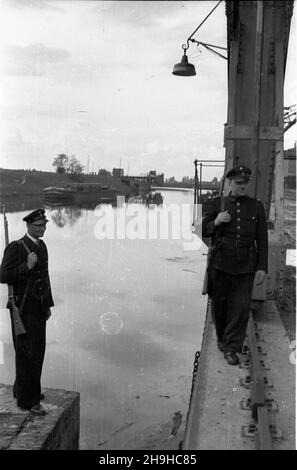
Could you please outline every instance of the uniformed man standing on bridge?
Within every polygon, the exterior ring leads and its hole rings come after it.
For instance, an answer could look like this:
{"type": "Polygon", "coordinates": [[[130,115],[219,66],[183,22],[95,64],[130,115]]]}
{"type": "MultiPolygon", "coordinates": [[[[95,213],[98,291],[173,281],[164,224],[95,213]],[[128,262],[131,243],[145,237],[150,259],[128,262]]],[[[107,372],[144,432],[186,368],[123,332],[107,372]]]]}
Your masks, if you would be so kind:
{"type": "Polygon", "coordinates": [[[12,284],[13,288],[16,306],[22,309],[22,320],[27,333],[16,335],[12,330],[16,359],[16,378],[13,390],[14,396],[17,400],[17,405],[23,409],[29,410],[36,415],[45,415],[45,410],[40,404],[40,400],[45,397],[41,393],[41,386],[40,382],[46,342],[46,322],[51,314],[50,308],[54,305],[52,297],[48,268],[48,254],[46,244],[39,238],[43,237],[46,227],[47,220],[43,209],[39,209],[32,212],[23,218],[27,225],[27,234],[19,240],[12,242],[6,247],[0,270],[0,283],[12,284]]]}
{"type": "Polygon", "coordinates": [[[247,190],[252,170],[242,165],[230,170],[225,177],[229,179],[230,191],[228,197],[214,199],[202,222],[202,237],[211,237],[211,254],[209,262],[209,282],[208,293],[212,300],[212,315],[216,330],[218,347],[223,352],[228,364],[235,365],[240,362],[236,353],[240,353],[244,342],[248,320],[254,279],[256,284],[260,284],[264,281],[268,263],[268,235],[264,207],[260,200],[247,196],[247,190]],[[224,205],[222,210],[221,201],[224,205]]]}

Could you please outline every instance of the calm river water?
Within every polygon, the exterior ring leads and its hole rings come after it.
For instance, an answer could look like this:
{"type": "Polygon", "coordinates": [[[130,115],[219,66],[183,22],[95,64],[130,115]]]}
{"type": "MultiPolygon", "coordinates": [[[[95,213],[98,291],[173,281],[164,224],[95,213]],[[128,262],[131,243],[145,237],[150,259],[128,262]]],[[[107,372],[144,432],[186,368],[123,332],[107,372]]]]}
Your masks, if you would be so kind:
{"type": "MultiPolygon", "coordinates": [[[[46,213],[49,220],[44,238],[49,250],[49,266],[55,307],[52,308],[52,316],[48,323],[46,356],[43,370],[42,385],[46,387],[69,389],[81,392],[81,431],[80,448],[85,449],[165,449],[176,448],[183,435],[190,394],[194,355],[201,345],[206,308],[206,298],[200,295],[205,266],[205,248],[186,249],[183,239],[114,239],[98,239],[98,224],[103,212],[77,208],[47,209],[46,213]]],[[[0,382],[10,384],[14,381],[14,356],[8,314],[6,307],[7,287],[1,284],[0,297],[0,382]]],[[[157,209],[162,213],[169,204],[190,204],[193,197],[193,191],[162,191],[165,203],[157,209]]],[[[29,211],[8,212],[10,239],[16,239],[24,235],[25,225],[21,218],[29,211]]],[[[155,208],[142,206],[142,217],[152,215],[155,208]]],[[[3,223],[1,223],[1,254],[3,251],[3,223]]],[[[109,207],[110,213],[116,215],[116,208],[109,207]]]]}

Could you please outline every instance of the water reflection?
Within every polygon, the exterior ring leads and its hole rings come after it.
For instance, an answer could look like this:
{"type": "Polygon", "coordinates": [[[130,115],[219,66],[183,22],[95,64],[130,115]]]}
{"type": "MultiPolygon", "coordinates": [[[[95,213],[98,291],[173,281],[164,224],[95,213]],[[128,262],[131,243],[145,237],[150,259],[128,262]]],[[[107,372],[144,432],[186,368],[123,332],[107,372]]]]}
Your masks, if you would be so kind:
{"type": "Polygon", "coordinates": [[[35,196],[25,196],[21,198],[13,199],[7,199],[6,197],[5,202],[2,198],[0,211],[3,212],[2,206],[4,203],[6,210],[7,213],[11,212],[32,211],[37,208],[42,207],[44,206],[43,197],[42,195],[38,196],[34,195],[35,196]]]}
{"type": "Polygon", "coordinates": [[[100,323],[99,321],[102,330],[104,334],[109,335],[115,335],[119,333],[123,327],[123,322],[119,317],[118,313],[114,312],[108,312],[103,314],[100,318],[100,323]]]}
{"type": "Polygon", "coordinates": [[[83,216],[83,211],[80,209],[76,207],[65,207],[53,210],[49,213],[49,216],[54,223],[59,227],[62,228],[66,225],[68,225],[71,227],[75,224],[78,219],[83,216]]]}

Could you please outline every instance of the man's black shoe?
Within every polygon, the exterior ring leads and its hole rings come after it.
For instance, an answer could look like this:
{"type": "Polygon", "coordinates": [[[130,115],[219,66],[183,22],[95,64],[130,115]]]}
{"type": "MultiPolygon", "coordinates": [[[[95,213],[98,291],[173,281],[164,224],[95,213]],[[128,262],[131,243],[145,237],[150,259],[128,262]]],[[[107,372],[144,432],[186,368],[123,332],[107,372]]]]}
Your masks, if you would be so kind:
{"type": "Polygon", "coordinates": [[[229,351],[224,353],[224,357],[225,357],[229,365],[238,365],[239,363],[239,359],[236,353],[232,351],[229,351]]]}
{"type": "Polygon", "coordinates": [[[34,415],[39,416],[43,416],[47,414],[46,410],[39,404],[38,404],[34,406],[30,409],[30,412],[34,415]]]}
{"type": "Polygon", "coordinates": [[[23,411],[25,411],[29,412],[34,415],[39,416],[43,416],[48,413],[47,412],[40,404],[41,403],[38,403],[31,407],[24,407],[20,406],[19,408],[23,411]]]}
{"type": "Polygon", "coordinates": [[[217,342],[218,349],[222,352],[224,352],[224,348],[223,343],[224,342],[218,341],[217,342]]]}

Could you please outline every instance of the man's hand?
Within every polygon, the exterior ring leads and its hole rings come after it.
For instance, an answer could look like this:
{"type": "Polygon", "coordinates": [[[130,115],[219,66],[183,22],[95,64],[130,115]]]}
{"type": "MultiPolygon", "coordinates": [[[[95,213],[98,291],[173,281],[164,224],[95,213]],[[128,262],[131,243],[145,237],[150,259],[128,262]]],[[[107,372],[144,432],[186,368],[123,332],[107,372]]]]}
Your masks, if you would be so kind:
{"type": "Polygon", "coordinates": [[[48,320],[50,318],[51,314],[51,310],[49,308],[46,314],[46,320],[48,320]]]}
{"type": "Polygon", "coordinates": [[[29,270],[30,270],[34,267],[37,262],[37,256],[35,252],[32,252],[28,254],[27,261],[27,265],[29,270]]]}
{"type": "Polygon", "coordinates": [[[256,270],[255,277],[255,281],[256,285],[258,285],[262,283],[263,283],[264,280],[266,275],[265,271],[259,270],[257,272],[256,270]]]}
{"type": "Polygon", "coordinates": [[[223,212],[221,212],[219,213],[216,218],[214,222],[215,226],[217,226],[221,224],[222,223],[227,223],[231,221],[231,216],[227,210],[223,212]]]}

